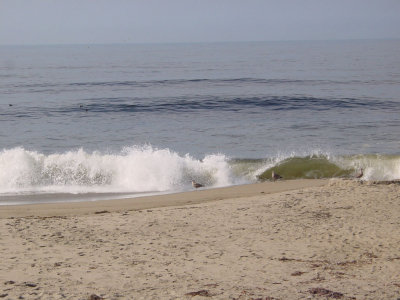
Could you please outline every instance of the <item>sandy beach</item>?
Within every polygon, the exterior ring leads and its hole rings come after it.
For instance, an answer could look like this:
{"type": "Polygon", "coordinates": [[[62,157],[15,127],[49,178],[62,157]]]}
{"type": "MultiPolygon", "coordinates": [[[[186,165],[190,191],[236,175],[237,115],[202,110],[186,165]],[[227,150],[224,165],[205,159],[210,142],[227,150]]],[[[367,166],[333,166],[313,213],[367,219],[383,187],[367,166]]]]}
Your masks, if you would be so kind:
{"type": "Polygon", "coordinates": [[[7,299],[400,299],[400,185],[396,183],[378,183],[339,179],[335,180],[301,180],[273,182],[142,198],[66,204],[49,204],[0,207],[0,299],[7,299]]]}

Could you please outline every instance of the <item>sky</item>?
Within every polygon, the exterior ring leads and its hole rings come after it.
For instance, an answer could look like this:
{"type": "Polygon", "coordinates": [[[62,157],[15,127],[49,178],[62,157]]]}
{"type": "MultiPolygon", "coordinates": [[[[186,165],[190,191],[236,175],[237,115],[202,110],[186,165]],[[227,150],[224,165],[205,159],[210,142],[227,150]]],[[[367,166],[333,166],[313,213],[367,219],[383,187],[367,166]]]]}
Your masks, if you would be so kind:
{"type": "Polygon", "coordinates": [[[0,45],[69,44],[147,43],[171,43],[253,41],[320,40],[355,39],[381,39],[400,38],[400,0],[0,0],[0,45]]]}

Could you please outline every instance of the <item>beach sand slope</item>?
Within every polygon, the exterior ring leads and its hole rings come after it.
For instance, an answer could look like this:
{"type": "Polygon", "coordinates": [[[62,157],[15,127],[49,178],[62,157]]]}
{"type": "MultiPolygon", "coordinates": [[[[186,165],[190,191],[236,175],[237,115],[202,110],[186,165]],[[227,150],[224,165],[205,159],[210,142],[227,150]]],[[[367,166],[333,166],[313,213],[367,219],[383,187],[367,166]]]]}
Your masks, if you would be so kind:
{"type": "MultiPolygon", "coordinates": [[[[8,299],[97,299],[134,299],[396,299],[400,298],[400,185],[367,183],[350,180],[332,180],[315,186],[271,193],[259,189],[252,195],[189,205],[142,209],[105,210],[83,214],[69,215],[54,214],[6,217],[0,218],[0,298],[8,299]]],[[[195,198],[196,192],[185,194],[195,198]]]]}

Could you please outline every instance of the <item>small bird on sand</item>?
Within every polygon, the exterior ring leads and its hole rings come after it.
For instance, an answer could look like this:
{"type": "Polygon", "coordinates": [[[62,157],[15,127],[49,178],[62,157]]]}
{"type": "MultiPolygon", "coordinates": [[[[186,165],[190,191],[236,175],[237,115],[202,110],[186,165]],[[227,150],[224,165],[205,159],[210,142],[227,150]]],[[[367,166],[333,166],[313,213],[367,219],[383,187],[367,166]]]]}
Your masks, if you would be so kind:
{"type": "Polygon", "coordinates": [[[192,185],[194,188],[198,188],[203,187],[203,185],[194,181],[193,179],[192,181],[192,185]]]}
{"type": "Polygon", "coordinates": [[[278,174],[273,171],[272,170],[272,174],[271,177],[273,181],[278,180],[284,178],[282,176],[278,174]]]}
{"type": "Polygon", "coordinates": [[[362,178],[364,174],[363,175],[363,170],[361,167],[359,174],[356,175],[355,178],[362,178]]]}

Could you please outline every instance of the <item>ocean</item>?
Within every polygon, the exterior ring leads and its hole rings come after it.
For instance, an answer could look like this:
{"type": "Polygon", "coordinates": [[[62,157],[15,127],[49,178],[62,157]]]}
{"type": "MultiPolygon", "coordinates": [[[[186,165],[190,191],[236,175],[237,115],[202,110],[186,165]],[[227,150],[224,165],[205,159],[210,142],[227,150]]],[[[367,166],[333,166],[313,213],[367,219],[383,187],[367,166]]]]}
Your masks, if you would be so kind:
{"type": "Polygon", "coordinates": [[[88,201],[192,190],[191,179],[196,180],[209,188],[249,183],[269,179],[273,169],[286,179],[307,178],[353,177],[362,170],[364,180],[392,180],[400,178],[400,40],[353,40],[349,41],[316,41],[168,44],[26,46],[0,46],[0,205],[65,201],[88,201]]]}

